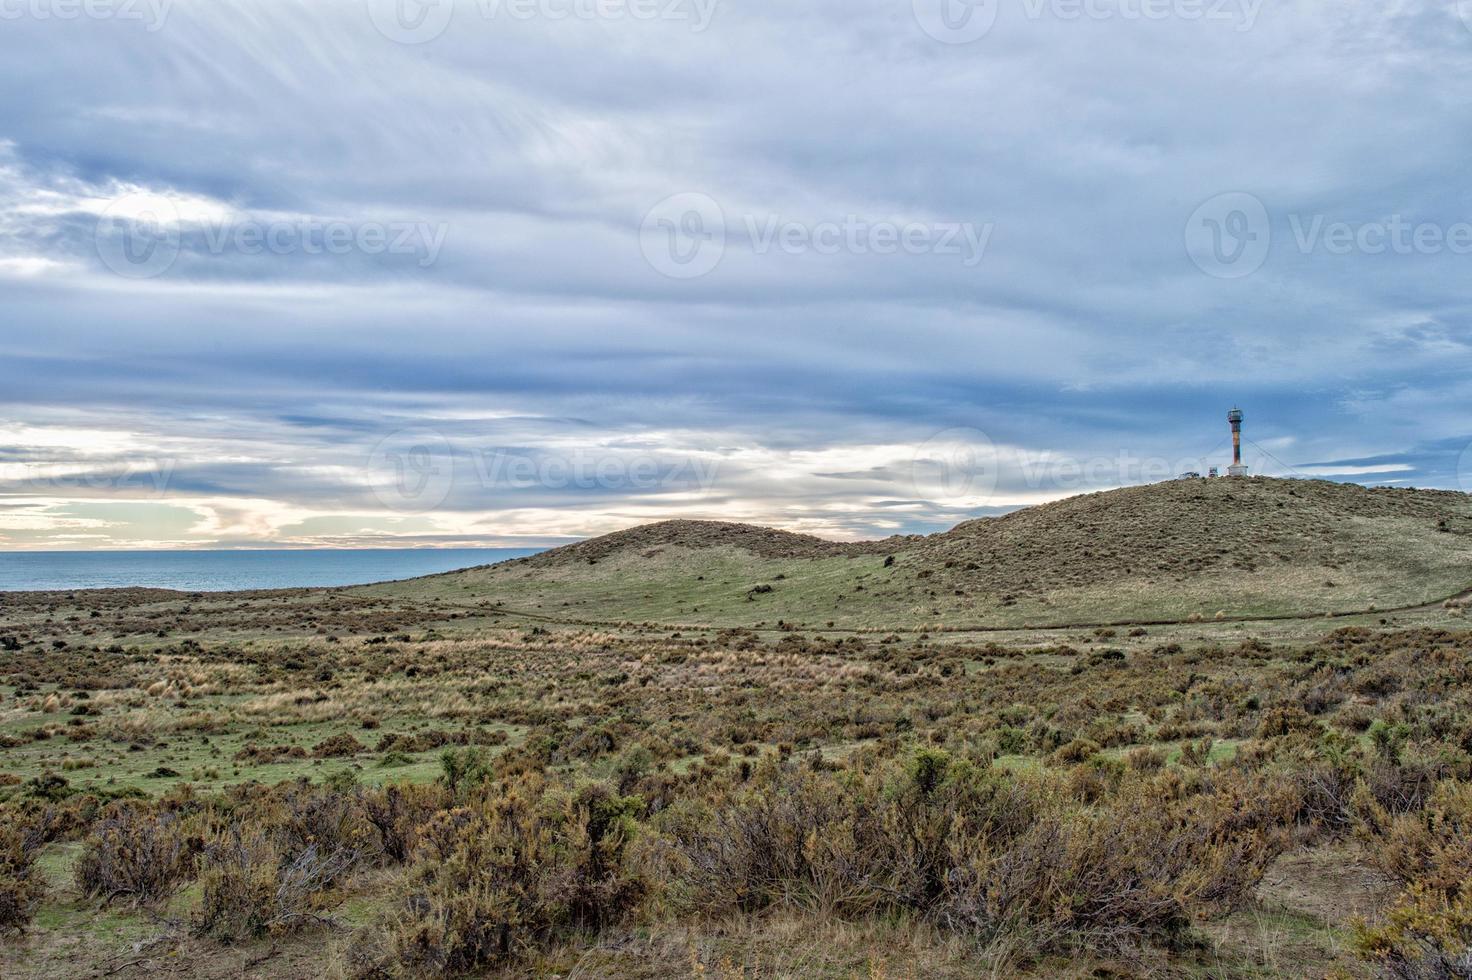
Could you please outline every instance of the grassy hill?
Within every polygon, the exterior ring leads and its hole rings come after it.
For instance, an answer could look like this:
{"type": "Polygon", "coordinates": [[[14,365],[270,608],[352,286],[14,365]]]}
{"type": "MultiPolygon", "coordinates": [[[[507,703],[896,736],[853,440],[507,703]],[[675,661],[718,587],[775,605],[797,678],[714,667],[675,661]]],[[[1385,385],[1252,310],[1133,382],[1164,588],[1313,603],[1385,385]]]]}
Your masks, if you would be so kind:
{"type": "Polygon", "coordinates": [[[786,623],[809,627],[888,628],[949,628],[1306,615],[1385,609],[1434,602],[1472,587],[1472,497],[1454,492],[1364,487],[1330,482],[1257,478],[1177,481],[1083,495],[993,518],[970,520],[945,533],[845,544],[748,525],[676,520],[635,528],[500,565],[357,590],[363,593],[511,608],[567,621],[726,626],[786,623]]]}

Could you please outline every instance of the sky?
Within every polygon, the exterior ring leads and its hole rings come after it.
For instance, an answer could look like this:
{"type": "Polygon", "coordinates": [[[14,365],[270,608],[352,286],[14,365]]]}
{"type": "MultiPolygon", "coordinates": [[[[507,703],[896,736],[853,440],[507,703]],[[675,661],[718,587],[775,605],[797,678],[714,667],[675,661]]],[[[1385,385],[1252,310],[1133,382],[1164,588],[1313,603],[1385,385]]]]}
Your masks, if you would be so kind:
{"type": "Polygon", "coordinates": [[[1254,473],[1472,491],[1472,1],[1354,3],[1272,0],[0,0],[0,550],[548,545],[667,517],[746,521],[845,539],[940,530],[967,518],[1231,463],[1227,409],[1245,410],[1244,460],[1254,473]]]}

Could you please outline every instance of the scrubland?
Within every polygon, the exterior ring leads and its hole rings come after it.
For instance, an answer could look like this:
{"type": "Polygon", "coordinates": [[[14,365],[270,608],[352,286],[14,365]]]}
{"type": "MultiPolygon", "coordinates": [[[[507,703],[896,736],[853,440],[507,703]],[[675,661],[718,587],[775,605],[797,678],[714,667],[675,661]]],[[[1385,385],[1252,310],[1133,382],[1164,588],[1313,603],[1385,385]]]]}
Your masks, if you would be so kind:
{"type": "Polygon", "coordinates": [[[1472,925],[1472,642],[1457,608],[1334,623],[1104,628],[979,636],[733,629],[596,629],[321,594],[191,599],[82,593],[10,602],[1,631],[6,648],[0,702],[0,971],[6,976],[418,976],[476,974],[618,977],[1094,975],[1455,977],[1465,975],[1472,925]]]}
{"type": "Polygon", "coordinates": [[[473,975],[633,978],[1087,976],[1472,978],[1472,637],[1465,611],[1472,574],[1472,511],[1464,495],[1289,481],[1190,481],[1076,498],[935,536],[848,544],[711,521],[657,524],[494,567],[356,589],[193,595],[142,590],[0,596],[0,976],[130,976],[359,978],[473,975]]]}

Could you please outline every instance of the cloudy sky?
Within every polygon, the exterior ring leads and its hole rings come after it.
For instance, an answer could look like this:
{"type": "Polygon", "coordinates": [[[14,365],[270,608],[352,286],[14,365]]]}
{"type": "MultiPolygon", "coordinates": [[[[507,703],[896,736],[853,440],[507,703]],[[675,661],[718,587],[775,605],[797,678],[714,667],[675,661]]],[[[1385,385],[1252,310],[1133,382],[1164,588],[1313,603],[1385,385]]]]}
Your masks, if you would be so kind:
{"type": "Polygon", "coordinates": [[[1472,490],[1472,1],[1354,3],[1272,0],[430,0],[0,0],[0,549],[546,544],[675,515],[745,520],[845,538],[937,529],[970,516],[1230,462],[1225,413],[1236,402],[1247,412],[1247,462],[1256,472],[1472,490]]]}

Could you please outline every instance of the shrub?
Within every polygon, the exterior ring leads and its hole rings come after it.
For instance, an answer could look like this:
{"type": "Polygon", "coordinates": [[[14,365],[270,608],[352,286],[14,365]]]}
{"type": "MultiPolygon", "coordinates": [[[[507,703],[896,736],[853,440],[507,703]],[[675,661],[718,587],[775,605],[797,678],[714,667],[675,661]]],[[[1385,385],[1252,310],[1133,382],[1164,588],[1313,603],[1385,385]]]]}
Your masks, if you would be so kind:
{"type": "Polygon", "coordinates": [[[1214,747],[1214,740],[1208,737],[1195,741],[1189,741],[1182,745],[1179,760],[1181,766],[1198,767],[1203,767],[1208,764],[1214,747]]]}
{"type": "Polygon", "coordinates": [[[1406,884],[1379,925],[1360,924],[1356,930],[1356,947],[1362,956],[1377,963],[1388,976],[1410,980],[1434,980],[1472,976],[1472,785],[1447,779],[1438,785],[1422,811],[1392,815],[1364,788],[1358,801],[1362,818],[1360,831],[1376,864],[1406,884]]]}
{"type": "Polygon", "coordinates": [[[614,775],[617,780],[619,793],[628,794],[655,766],[655,758],[651,750],[642,745],[635,745],[626,750],[617,761],[614,768],[614,775]]]}
{"type": "Polygon", "coordinates": [[[1166,754],[1159,749],[1149,746],[1140,746],[1130,750],[1125,756],[1126,765],[1132,769],[1143,772],[1152,772],[1163,768],[1166,763],[1166,754]]]}
{"type": "Polygon", "coordinates": [[[291,759],[303,759],[307,757],[307,750],[298,745],[259,746],[253,743],[247,743],[234,757],[235,761],[256,764],[269,764],[291,759]]]}
{"type": "Polygon", "coordinates": [[[767,762],[748,783],[714,800],[678,806],[666,817],[668,875],[677,883],[673,893],[693,910],[716,916],[786,906],[849,917],[877,914],[917,915],[986,942],[1005,934],[1028,934],[1043,950],[1085,946],[1123,951],[1147,941],[1172,941],[1181,935],[1193,912],[1230,908],[1243,900],[1285,841],[1280,828],[1297,807],[1290,788],[1223,778],[1209,792],[1181,798],[1175,786],[1116,771],[1098,777],[1126,780],[1104,803],[1080,808],[1041,782],[1025,782],[929,754],[897,774],[893,766],[876,776],[833,776],[767,762]]]}
{"type": "Polygon", "coordinates": [[[1109,748],[1135,744],[1143,739],[1144,733],[1139,726],[1131,724],[1120,724],[1102,728],[1094,734],[1094,738],[1102,747],[1109,748]]]}
{"type": "Polygon", "coordinates": [[[1320,723],[1301,707],[1294,705],[1285,705],[1272,708],[1265,712],[1259,726],[1257,734],[1261,738],[1275,738],[1298,734],[1317,735],[1322,729],[1320,723]]]}
{"type": "Polygon", "coordinates": [[[313,845],[294,855],[285,854],[278,843],[260,829],[247,829],[235,823],[205,845],[201,863],[202,900],[195,921],[196,932],[229,941],[287,933],[326,919],[321,913],[331,888],[351,867],[352,857],[340,851],[324,851],[313,845]]]}
{"type": "Polygon", "coordinates": [[[27,781],[25,785],[26,795],[36,799],[58,802],[64,800],[73,793],[68,780],[57,774],[47,771],[27,781]]]}
{"type": "Polygon", "coordinates": [[[201,907],[195,925],[198,932],[229,940],[287,933],[326,918],[323,913],[336,899],[336,890],[345,878],[377,853],[378,834],[365,813],[358,793],[315,786],[304,780],[267,790],[247,789],[240,791],[244,797],[223,826],[218,827],[205,844],[199,865],[203,893],[201,907]]]}
{"type": "Polygon", "coordinates": [[[1362,957],[1376,963],[1386,976],[1400,980],[1461,980],[1472,975],[1472,895],[1464,894],[1450,899],[1436,889],[1417,884],[1412,886],[1398,898],[1379,926],[1360,924],[1355,928],[1355,948],[1362,957]]]}
{"type": "Polygon", "coordinates": [[[1009,755],[1021,754],[1027,751],[1030,745],[1030,740],[1026,731],[1018,727],[1005,725],[997,730],[996,735],[997,750],[1000,754],[1009,755]]]}
{"type": "Polygon", "coordinates": [[[1440,783],[1422,811],[1392,816],[1374,800],[1356,799],[1363,819],[1359,829],[1367,851],[1378,866],[1404,883],[1430,887],[1449,897],[1459,894],[1472,879],[1472,784],[1450,781],[1440,783]]]}
{"type": "Polygon", "coordinates": [[[449,801],[446,793],[441,787],[406,784],[402,786],[392,785],[376,791],[361,790],[357,799],[365,818],[377,834],[377,848],[384,860],[396,864],[403,864],[409,860],[421,827],[449,801]]]}
{"type": "Polygon", "coordinates": [[[485,751],[477,745],[460,750],[447,747],[441,755],[442,781],[452,795],[464,794],[490,780],[493,774],[493,762],[485,751]]]}
{"type": "Polygon", "coordinates": [[[530,775],[498,789],[476,805],[441,814],[426,837],[432,846],[417,864],[401,912],[389,927],[387,958],[400,970],[438,974],[506,964],[572,930],[599,928],[627,917],[644,893],[643,881],[629,869],[626,852],[639,799],[620,797],[596,784],[574,794],[550,795],[539,777],[530,775]]]}
{"type": "Polygon", "coordinates": [[[1300,765],[1293,776],[1300,788],[1301,804],[1297,822],[1312,827],[1323,828],[1334,834],[1346,833],[1355,822],[1357,788],[1362,785],[1361,778],[1362,769],[1359,760],[1330,743],[1327,751],[1314,752],[1300,765]]]}
{"type": "Polygon", "coordinates": [[[1391,812],[1398,813],[1420,810],[1444,781],[1469,778],[1469,758],[1461,749],[1446,746],[1413,744],[1398,751],[1394,759],[1378,753],[1363,765],[1365,783],[1377,802],[1391,812]]]}
{"type": "Polygon", "coordinates": [[[327,787],[317,787],[303,780],[278,789],[263,801],[255,816],[279,846],[284,862],[289,863],[309,849],[316,849],[322,856],[331,858],[327,866],[340,869],[345,874],[373,856],[377,836],[361,805],[361,799],[357,794],[327,787]]]}
{"type": "Polygon", "coordinates": [[[35,874],[35,864],[41,848],[52,836],[56,820],[54,811],[49,809],[37,812],[0,811],[0,929],[21,932],[31,923],[35,908],[44,892],[44,885],[35,874]]]}
{"type": "Polygon", "coordinates": [[[174,813],[151,813],[132,803],[117,803],[109,806],[87,839],[75,869],[76,880],[83,893],[107,902],[126,897],[135,903],[158,902],[167,898],[195,874],[198,844],[184,833],[181,819],[174,813]]]}
{"type": "Polygon", "coordinates": [[[1410,727],[1402,723],[1388,723],[1383,719],[1377,719],[1371,723],[1368,729],[1368,735],[1377,752],[1388,759],[1394,760],[1399,758],[1410,736],[1410,727]]]}
{"type": "Polygon", "coordinates": [[[1053,753],[1051,761],[1056,764],[1081,763],[1091,758],[1100,751],[1100,746],[1091,740],[1082,738],[1076,738],[1063,746],[1053,753]]]}
{"type": "Polygon", "coordinates": [[[1065,784],[1068,796],[1081,803],[1092,804],[1103,800],[1117,789],[1127,768],[1122,761],[1093,755],[1086,763],[1074,766],[1069,769],[1065,778],[1065,784]]]}
{"type": "Polygon", "coordinates": [[[367,747],[360,742],[349,733],[339,733],[326,739],[315,746],[312,751],[313,756],[320,759],[353,756],[367,751],[367,747]]]}

